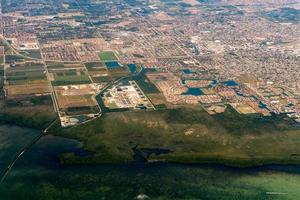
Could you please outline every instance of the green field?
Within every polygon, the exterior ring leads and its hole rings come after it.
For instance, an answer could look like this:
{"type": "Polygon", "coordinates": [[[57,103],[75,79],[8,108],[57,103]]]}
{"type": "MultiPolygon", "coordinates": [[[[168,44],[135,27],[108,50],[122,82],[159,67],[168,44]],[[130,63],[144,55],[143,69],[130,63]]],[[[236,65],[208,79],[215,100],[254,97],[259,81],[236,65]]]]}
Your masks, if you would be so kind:
{"type": "Polygon", "coordinates": [[[143,72],[141,74],[133,78],[137,83],[141,89],[142,89],[145,94],[154,93],[160,93],[160,92],[155,85],[151,82],[150,81],[143,72]]]}
{"type": "Polygon", "coordinates": [[[3,65],[4,63],[4,56],[0,56],[0,65],[3,65]]]}
{"type": "Polygon", "coordinates": [[[46,80],[46,75],[43,68],[43,64],[39,63],[33,63],[27,62],[29,63],[15,65],[14,67],[11,67],[6,70],[6,80],[8,81],[9,85],[30,84],[31,83],[38,82],[46,80]]]}
{"type": "Polygon", "coordinates": [[[21,62],[25,60],[25,58],[23,56],[19,55],[6,55],[5,58],[6,63],[15,62],[21,62]]]}
{"type": "Polygon", "coordinates": [[[100,52],[99,55],[98,53],[100,60],[105,61],[117,60],[117,58],[113,51],[102,51],[104,52],[100,52]]]}
{"type": "Polygon", "coordinates": [[[83,70],[77,71],[79,70],[75,70],[71,69],[73,70],[69,70],[54,72],[52,72],[55,78],[55,80],[51,82],[55,86],[67,85],[76,84],[86,84],[91,83],[90,79],[87,73],[83,70]]]}
{"type": "Polygon", "coordinates": [[[89,63],[85,63],[86,68],[90,71],[91,70],[92,71],[99,68],[106,68],[105,64],[102,62],[87,62],[89,63]]]}
{"type": "Polygon", "coordinates": [[[46,62],[47,68],[49,69],[53,69],[60,68],[58,69],[64,68],[68,69],[69,68],[83,68],[84,66],[84,65],[80,63],[66,62],[54,62],[48,61],[50,62],[46,62]]]}
{"type": "Polygon", "coordinates": [[[99,110],[98,106],[83,106],[81,107],[70,107],[65,110],[65,111],[67,114],[68,115],[78,115],[89,114],[93,113],[95,114],[99,112],[99,110]]]}
{"type": "Polygon", "coordinates": [[[20,52],[22,55],[30,57],[36,59],[41,59],[41,57],[40,50],[25,50],[27,51],[22,51],[20,52]]]}

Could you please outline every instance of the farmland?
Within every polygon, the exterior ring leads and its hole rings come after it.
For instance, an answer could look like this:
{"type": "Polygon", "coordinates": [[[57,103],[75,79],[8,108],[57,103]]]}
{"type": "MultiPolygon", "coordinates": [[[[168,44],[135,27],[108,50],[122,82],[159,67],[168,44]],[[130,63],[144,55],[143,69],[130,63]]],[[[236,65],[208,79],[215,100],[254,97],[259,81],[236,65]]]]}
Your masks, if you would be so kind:
{"type": "Polygon", "coordinates": [[[82,84],[86,84],[91,83],[91,81],[85,69],[77,69],[79,70],[73,69],[64,69],[62,70],[51,70],[49,71],[51,75],[52,79],[52,85],[54,86],[69,85],[82,84]]]}
{"type": "Polygon", "coordinates": [[[114,52],[112,51],[103,51],[99,53],[98,53],[100,60],[105,61],[109,61],[118,60],[114,52]]]}
{"type": "Polygon", "coordinates": [[[43,94],[47,94],[50,92],[48,83],[43,63],[34,61],[19,62],[19,57],[16,57],[15,61],[11,55],[8,60],[5,60],[11,64],[6,64],[4,68],[5,72],[6,89],[8,96],[28,95],[43,94]]]}

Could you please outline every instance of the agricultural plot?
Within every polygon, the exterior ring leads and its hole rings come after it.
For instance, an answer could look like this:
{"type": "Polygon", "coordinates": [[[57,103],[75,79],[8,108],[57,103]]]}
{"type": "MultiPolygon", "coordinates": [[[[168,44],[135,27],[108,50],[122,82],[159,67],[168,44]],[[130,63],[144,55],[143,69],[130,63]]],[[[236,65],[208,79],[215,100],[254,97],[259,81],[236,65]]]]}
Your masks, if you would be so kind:
{"type": "Polygon", "coordinates": [[[91,83],[91,81],[87,72],[85,69],[59,69],[61,70],[55,69],[57,70],[49,70],[50,74],[50,79],[53,86],[73,85],[82,84],[87,84],[91,83]]]}
{"type": "Polygon", "coordinates": [[[103,51],[99,53],[98,54],[98,55],[101,61],[114,61],[118,60],[118,59],[114,52],[112,51],[103,51]]]}
{"type": "Polygon", "coordinates": [[[62,126],[66,126],[73,125],[80,122],[79,118],[86,118],[88,119],[98,114],[100,110],[96,101],[94,97],[98,88],[93,84],[82,84],[82,85],[54,86],[55,97],[58,104],[60,115],[61,122],[62,126]]]}
{"type": "Polygon", "coordinates": [[[56,101],[55,102],[62,126],[65,127],[77,124],[94,117],[98,115],[100,111],[99,107],[94,97],[98,90],[100,86],[93,84],[91,77],[89,73],[94,73],[100,70],[106,70],[105,66],[100,64],[96,62],[87,63],[83,64],[78,62],[79,63],[69,62],[59,62],[47,61],[46,63],[49,74],[49,79],[53,88],[53,94],[56,101]]]}
{"type": "Polygon", "coordinates": [[[90,76],[93,80],[93,81],[97,83],[108,82],[112,80],[104,63],[102,62],[89,62],[84,64],[86,65],[85,66],[88,71],[88,72],[90,76]]]}
{"type": "Polygon", "coordinates": [[[43,63],[31,61],[29,62],[15,62],[5,65],[4,69],[5,71],[5,75],[6,87],[5,87],[8,96],[25,95],[36,95],[47,94],[50,92],[46,74],[43,63]]]}
{"type": "Polygon", "coordinates": [[[13,64],[17,62],[25,62],[25,60],[24,56],[18,55],[9,54],[8,56],[6,53],[5,58],[5,63],[8,64],[13,64]]]}
{"type": "Polygon", "coordinates": [[[80,107],[92,107],[98,105],[93,97],[93,96],[96,92],[96,87],[92,84],[87,84],[85,85],[79,85],[59,86],[55,87],[55,91],[59,106],[60,109],[65,110],[69,108],[80,107]]]}
{"type": "Polygon", "coordinates": [[[128,68],[122,65],[116,61],[111,61],[109,62],[105,62],[105,64],[107,68],[109,75],[114,79],[126,76],[130,75],[128,74],[130,73],[128,68]]]}
{"type": "Polygon", "coordinates": [[[75,69],[80,68],[84,68],[84,65],[80,63],[66,62],[55,62],[47,61],[46,64],[48,69],[64,69],[62,68],[70,69],[77,68],[75,69]]]}
{"type": "Polygon", "coordinates": [[[41,54],[39,49],[35,50],[29,50],[23,51],[25,50],[20,51],[21,54],[25,56],[37,59],[41,59],[41,54]]]}

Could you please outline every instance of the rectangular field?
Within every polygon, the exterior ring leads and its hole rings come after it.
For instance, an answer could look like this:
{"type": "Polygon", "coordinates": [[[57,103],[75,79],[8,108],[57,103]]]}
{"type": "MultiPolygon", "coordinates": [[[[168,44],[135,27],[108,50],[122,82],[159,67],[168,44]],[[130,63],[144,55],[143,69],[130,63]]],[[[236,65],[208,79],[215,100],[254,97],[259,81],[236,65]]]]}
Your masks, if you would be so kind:
{"type": "Polygon", "coordinates": [[[105,51],[98,53],[98,55],[100,59],[100,60],[105,61],[111,61],[118,60],[114,52],[112,51],[105,51]]]}
{"type": "Polygon", "coordinates": [[[40,84],[34,84],[16,85],[11,85],[7,86],[7,91],[8,96],[22,95],[26,95],[43,94],[50,93],[50,91],[47,81],[46,83],[40,84]]]}
{"type": "Polygon", "coordinates": [[[32,61],[28,62],[20,63],[9,64],[11,65],[6,65],[5,70],[5,77],[7,85],[6,84],[7,96],[28,95],[37,95],[46,94],[50,93],[48,82],[46,75],[45,69],[43,63],[39,62],[32,61]]]}
{"type": "Polygon", "coordinates": [[[54,86],[70,85],[83,84],[87,84],[91,83],[91,81],[87,72],[85,69],[71,69],[67,70],[52,70],[50,71],[51,75],[51,79],[53,87],[54,86]]]}

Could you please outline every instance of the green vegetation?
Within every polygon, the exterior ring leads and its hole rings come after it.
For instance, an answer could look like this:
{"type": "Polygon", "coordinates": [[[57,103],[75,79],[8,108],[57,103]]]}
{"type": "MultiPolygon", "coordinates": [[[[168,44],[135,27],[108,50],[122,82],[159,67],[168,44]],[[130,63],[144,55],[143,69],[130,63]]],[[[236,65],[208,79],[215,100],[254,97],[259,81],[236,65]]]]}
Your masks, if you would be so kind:
{"type": "Polygon", "coordinates": [[[27,84],[36,83],[40,83],[47,82],[46,75],[43,68],[43,64],[41,63],[37,63],[27,62],[24,64],[17,64],[10,68],[6,70],[6,80],[8,81],[9,85],[27,84]]]}
{"type": "Polygon", "coordinates": [[[0,65],[0,96],[2,96],[2,91],[4,84],[4,66],[2,65],[0,65]]]}
{"type": "MultiPolygon", "coordinates": [[[[61,154],[61,162],[65,164],[90,164],[115,162],[120,163],[133,161],[133,155],[132,148],[138,144],[140,148],[163,148],[173,150],[171,153],[158,156],[152,155],[150,159],[165,159],[169,161],[188,163],[219,163],[236,166],[245,166],[278,163],[285,163],[289,164],[300,163],[300,155],[297,150],[300,144],[299,135],[299,129],[290,122],[280,117],[263,118],[257,115],[240,115],[230,108],[223,114],[212,116],[208,115],[199,105],[192,108],[186,107],[144,112],[112,112],[103,114],[100,118],[81,125],[62,129],[58,120],[49,133],[68,138],[73,138],[83,142],[83,148],[93,154],[83,157],[72,154],[61,154]]],[[[43,128],[56,116],[49,103],[45,104],[43,100],[33,101],[33,106],[24,106],[18,102],[6,102],[1,110],[0,117],[0,122],[11,122],[30,127],[43,128]]]]}
{"type": "Polygon", "coordinates": [[[84,142],[84,149],[96,153],[91,156],[85,157],[78,157],[74,155],[63,155],[60,160],[64,163],[91,163],[89,164],[108,162],[125,162],[132,161],[132,152],[131,148],[137,144],[141,147],[154,148],[165,148],[173,150],[175,152],[159,156],[151,156],[155,159],[160,158],[175,162],[192,163],[221,163],[231,165],[246,166],[253,165],[277,163],[300,163],[300,155],[295,151],[300,143],[298,136],[299,130],[281,118],[276,118],[264,119],[258,116],[240,116],[234,111],[230,109],[224,114],[216,116],[210,116],[199,107],[195,109],[188,108],[143,112],[106,113],[100,118],[86,124],[66,129],[61,129],[58,125],[51,130],[53,134],[65,137],[74,138],[84,142]],[[230,124],[227,120],[233,120],[230,124]],[[241,122],[240,126],[237,122],[241,122]]]}
{"type": "Polygon", "coordinates": [[[28,72],[22,71],[9,71],[11,72],[7,72],[6,77],[8,81],[13,80],[24,80],[28,79],[29,80],[42,79],[46,79],[46,77],[44,71],[26,71],[28,72]]]}
{"type": "Polygon", "coordinates": [[[47,68],[51,69],[55,68],[53,69],[58,68],[64,68],[64,64],[62,63],[56,63],[48,62],[46,63],[47,67],[47,68]]]}
{"type": "Polygon", "coordinates": [[[55,81],[52,81],[52,85],[57,86],[67,85],[76,84],[86,84],[91,83],[91,81],[86,71],[87,70],[79,69],[65,69],[67,70],[56,71],[58,72],[53,71],[52,73],[54,76],[55,81]]]}
{"type": "Polygon", "coordinates": [[[20,52],[22,55],[37,59],[41,59],[41,55],[39,50],[29,50],[25,51],[22,51],[20,52]]]}
{"type": "Polygon", "coordinates": [[[6,55],[5,58],[6,63],[17,62],[15,61],[20,62],[24,61],[24,57],[20,55],[6,55]]]}
{"type": "Polygon", "coordinates": [[[56,114],[53,110],[52,104],[48,104],[50,100],[35,98],[28,101],[30,101],[32,105],[28,106],[25,106],[21,105],[20,101],[16,102],[14,101],[6,102],[4,105],[2,101],[0,107],[0,124],[15,124],[17,125],[24,126],[32,128],[43,129],[47,127],[49,123],[55,119],[56,118],[56,114]]]}
{"type": "Polygon", "coordinates": [[[58,69],[65,68],[67,70],[69,68],[82,68],[84,67],[83,64],[79,63],[69,62],[59,62],[47,61],[46,64],[48,69],[53,69],[60,68],[58,69]]]}
{"type": "Polygon", "coordinates": [[[87,62],[89,63],[85,63],[85,65],[89,72],[90,71],[98,71],[100,68],[100,70],[104,69],[106,72],[106,67],[104,63],[102,62],[87,62]]]}
{"type": "Polygon", "coordinates": [[[160,93],[160,92],[155,85],[151,82],[149,80],[143,72],[137,76],[136,76],[132,79],[135,80],[139,86],[145,94],[154,93],[160,93]]]}
{"type": "Polygon", "coordinates": [[[99,111],[99,110],[98,106],[83,106],[81,107],[71,107],[66,109],[66,113],[69,115],[78,115],[85,114],[98,113],[99,111]]]}
{"type": "Polygon", "coordinates": [[[102,52],[101,52],[98,54],[100,59],[103,61],[108,61],[117,60],[117,58],[113,51],[104,51],[102,52]]]}
{"type": "Polygon", "coordinates": [[[101,76],[97,77],[93,77],[93,81],[97,83],[110,82],[112,81],[112,77],[110,76],[101,76]]]}

